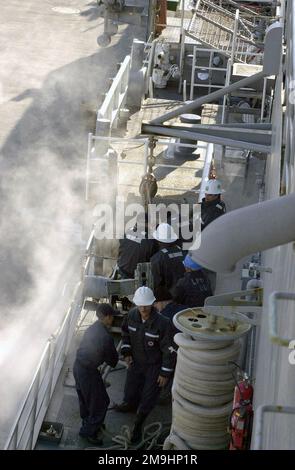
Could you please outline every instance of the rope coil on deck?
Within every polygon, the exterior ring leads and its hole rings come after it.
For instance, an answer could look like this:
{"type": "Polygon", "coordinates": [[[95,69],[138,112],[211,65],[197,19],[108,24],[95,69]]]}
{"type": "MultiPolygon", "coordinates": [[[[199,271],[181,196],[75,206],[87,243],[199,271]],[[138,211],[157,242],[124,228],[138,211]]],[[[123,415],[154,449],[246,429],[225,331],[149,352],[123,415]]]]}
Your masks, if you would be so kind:
{"type": "Polygon", "coordinates": [[[235,367],[228,361],[236,361],[239,355],[240,347],[240,341],[213,341],[189,337],[182,333],[177,333],[174,339],[179,348],[178,350],[177,363],[172,390],[173,402],[173,419],[170,434],[165,441],[163,450],[176,449],[181,450],[194,449],[203,450],[224,449],[228,448],[229,436],[227,429],[229,416],[231,412],[235,383],[232,373],[235,367]]]}
{"type": "Polygon", "coordinates": [[[130,442],[132,431],[129,426],[125,425],[121,427],[120,434],[114,436],[104,429],[102,435],[112,441],[112,444],[106,447],[101,446],[97,447],[94,446],[85,448],[85,450],[98,450],[102,451],[111,450],[133,450],[144,449],[149,450],[153,449],[162,448],[164,438],[163,437],[163,433],[166,437],[170,426],[170,423],[153,422],[143,427],[143,435],[141,441],[136,444],[131,444],[130,442]]]}

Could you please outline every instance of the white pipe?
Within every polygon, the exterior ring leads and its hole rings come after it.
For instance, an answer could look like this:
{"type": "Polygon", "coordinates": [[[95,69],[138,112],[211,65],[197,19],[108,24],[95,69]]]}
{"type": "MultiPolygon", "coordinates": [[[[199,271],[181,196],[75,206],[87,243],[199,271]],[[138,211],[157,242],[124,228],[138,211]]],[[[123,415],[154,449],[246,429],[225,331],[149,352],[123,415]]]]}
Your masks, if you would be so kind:
{"type": "Polygon", "coordinates": [[[295,241],[295,192],[293,194],[253,205],[233,211],[219,218],[206,227],[202,233],[201,246],[198,250],[192,250],[192,257],[199,264],[215,272],[232,272],[235,268],[237,261],[250,254],[266,250],[271,248],[289,243],[295,241]]]}

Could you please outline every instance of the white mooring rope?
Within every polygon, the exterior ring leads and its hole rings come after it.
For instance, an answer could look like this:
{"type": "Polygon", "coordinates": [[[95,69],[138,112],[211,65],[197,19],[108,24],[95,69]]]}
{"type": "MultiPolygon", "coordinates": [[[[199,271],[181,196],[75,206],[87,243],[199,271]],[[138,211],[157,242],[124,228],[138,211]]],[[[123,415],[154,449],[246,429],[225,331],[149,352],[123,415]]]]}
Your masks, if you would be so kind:
{"type": "Polygon", "coordinates": [[[177,363],[172,390],[173,402],[173,411],[171,431],[164,444],[164,449],[197,449],[202,450],[227,449],[229,441],[229,435],[227,431],[229,417],[231,412],[235,382],[232,374],[235,366],[228,362],[238,360],[240,348],[240,341],[214,341],[197,339],[178,333],[175,337],[175,342],[179,346],[177,358],[177,363]]]}

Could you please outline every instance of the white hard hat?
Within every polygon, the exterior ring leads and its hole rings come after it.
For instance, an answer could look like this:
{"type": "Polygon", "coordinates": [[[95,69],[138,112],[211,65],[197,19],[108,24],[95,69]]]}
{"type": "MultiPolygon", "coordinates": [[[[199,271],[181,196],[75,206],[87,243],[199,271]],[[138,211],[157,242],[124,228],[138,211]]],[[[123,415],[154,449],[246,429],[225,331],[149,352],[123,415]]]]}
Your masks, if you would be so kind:
{"type": "Polygon", "coordinates": [[[148,306],[152,305],[155,301],[156,299],[151,289],[145,286],[141,286],[143,287],[138,288],[135,293],[133,299],[133,303],[137,306],[148,306]]]}
{"type": "Polygon", "coordinates": [[[205,193],[207,194],[216,195],[220,194],[224,192],[222,189],[220,181],[215,179],[210,179],[205,187],[205,193]]]}
{"type": "Polygon", "coordinates": [[[170,224],[165,223],[161,223],[158,227],[153,233],[153,238],[154,238],[158,241],[164,243],[172,243],[179,239],[178,238],[178,237],[173,229],[170,224]]]}

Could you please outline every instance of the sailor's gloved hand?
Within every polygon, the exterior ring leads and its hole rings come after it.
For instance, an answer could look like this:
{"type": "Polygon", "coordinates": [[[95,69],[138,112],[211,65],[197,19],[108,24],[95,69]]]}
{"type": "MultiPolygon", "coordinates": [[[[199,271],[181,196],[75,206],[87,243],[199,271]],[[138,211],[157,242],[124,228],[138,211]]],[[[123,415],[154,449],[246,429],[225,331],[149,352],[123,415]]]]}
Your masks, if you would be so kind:
{"type": "Polygon", "coordinates": [[[157,382],[160,388],[161,386],[161,388],[165,387],[165,386],[168,382],[168,377],[166,377],[159,375],[157,382]]]}
{"type": "Polygon", "coordinates": [[[128,355],[130,356],[125,356],[125,357],[124,359],[127,365],[127,367],[130,367],[133,362],[133,360],[132,356],[128,355]]]}

